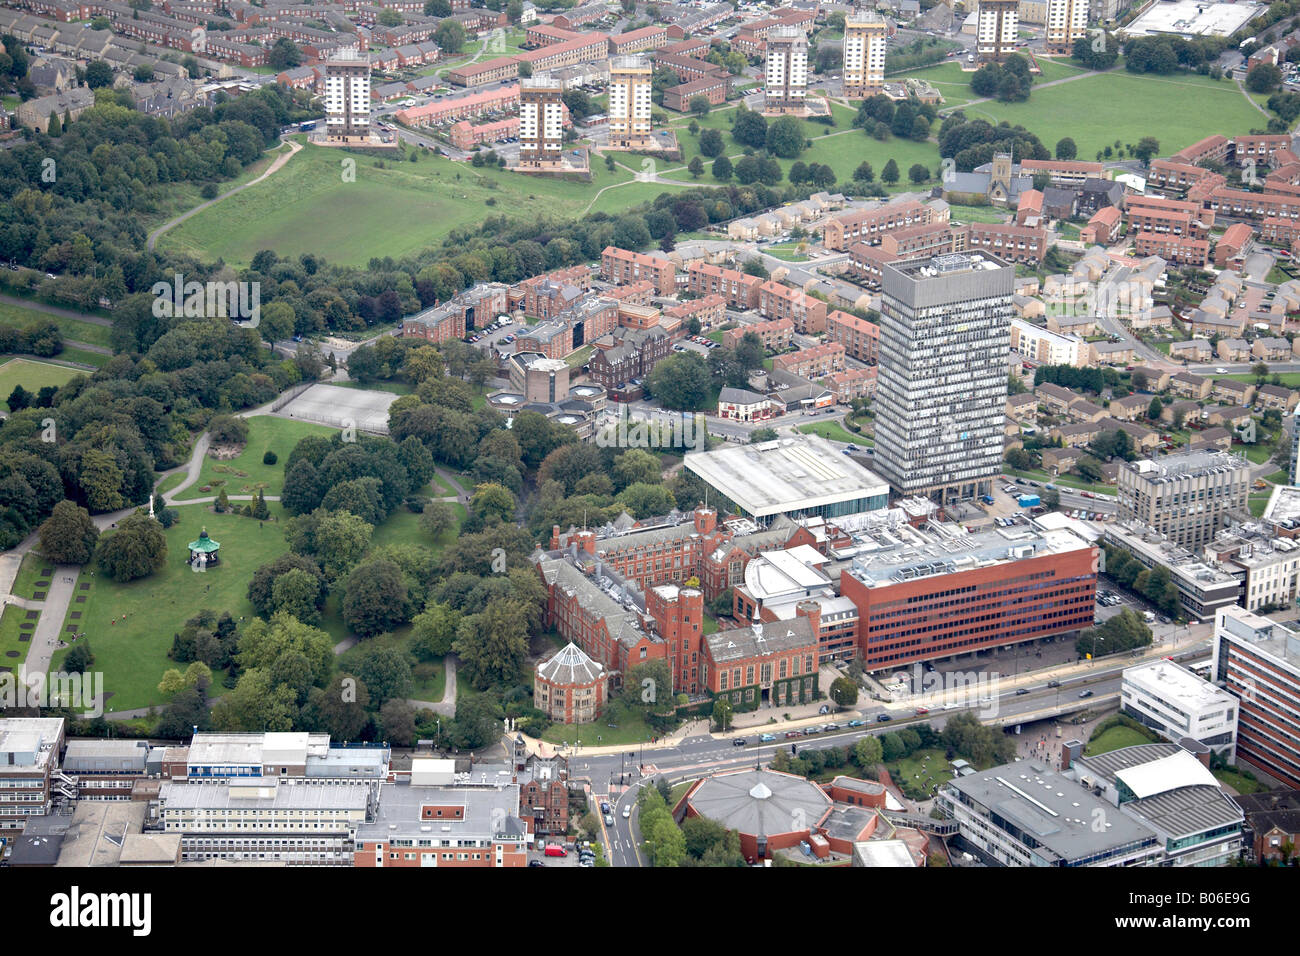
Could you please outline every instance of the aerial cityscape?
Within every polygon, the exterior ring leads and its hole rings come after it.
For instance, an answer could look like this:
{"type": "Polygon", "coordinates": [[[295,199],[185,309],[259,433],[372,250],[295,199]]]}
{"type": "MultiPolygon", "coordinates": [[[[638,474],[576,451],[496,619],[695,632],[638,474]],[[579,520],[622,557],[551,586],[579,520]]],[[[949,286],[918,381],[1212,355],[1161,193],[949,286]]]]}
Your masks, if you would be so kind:
{"type": "MultiPolygon", "coordinates": [[[[1211,868],[1268,873],[1300,858],[1300,0],[874,0],[865,3],[629,0],[0,0],[0,869],[129,868],[159,892],[184,890],[168,871],[352,868],[1211,868]]],[[[73,884],[49,901],[51,926],[150,926],[73,884]]],[[[1180,885],[1128,882],[1112,913],[1168,920],[1180,885]]],[[[1249,898],[1222,892],[1200,902],[1183,928],[1250,928],[1249,898]]]]}

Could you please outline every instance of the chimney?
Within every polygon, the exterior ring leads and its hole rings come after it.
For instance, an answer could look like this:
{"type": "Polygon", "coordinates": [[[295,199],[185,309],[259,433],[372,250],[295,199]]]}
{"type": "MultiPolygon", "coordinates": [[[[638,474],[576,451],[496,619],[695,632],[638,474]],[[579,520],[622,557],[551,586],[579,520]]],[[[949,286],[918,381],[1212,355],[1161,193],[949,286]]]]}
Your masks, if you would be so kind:
{"type": "Polygon", "coordinates": [[[584,530],[577,533],[577,537],[583,550],[590,555],[594,555],[596,551],[596,535],[594,531],[584,530]]]}

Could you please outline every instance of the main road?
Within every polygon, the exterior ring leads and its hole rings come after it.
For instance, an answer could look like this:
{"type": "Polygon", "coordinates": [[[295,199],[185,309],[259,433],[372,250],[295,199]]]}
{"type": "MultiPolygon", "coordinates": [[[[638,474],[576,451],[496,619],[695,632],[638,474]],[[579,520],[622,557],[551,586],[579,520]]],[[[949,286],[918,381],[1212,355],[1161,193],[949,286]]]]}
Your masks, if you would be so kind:
{"type": "MultiPolygon", "coordinates": [[[[1122,670],[1136,662],[1133,655],[1119,655],[1114,662],[1100,661],[1075,666],[1051,685],[1043,672],[1001,681],[995,694],[974,699],[981,691],[949,691],[946,704],[936,695],[915,696],[889,706],[874,701],[858,709],[794,723],[822,726],[833,721],[840,729],[809,735],[789,724],[761,726],[719,735],[704,733],[687,737],[673,745],[644,748],[631,745],[622,752],[569,756],[570,777],[587,780],[595,801],[610,801],[614,824],[605,824],[600,813],[606,856],[614,866],[646,866],[640,850],[637,799],[641,788],[662,778],[672,784],[719,772],[770,764],[778,750],[792,748],[798,751],[849,746],[862,738],[924,721],[940,731],[953,714],[972,711],[984,722],[1012,728],[1118,700],[1122,670]],[[848,720],[860,722],[860,726],[847,727],[848,720]],[[760,735],[773,736],[772,741],[760,741],[760,735]],[[927,709],[917,714],[918,701],[927,709]]],[[[1206,658],[1206,642],[1196,640],[1170,655],[1183,662],[1206,658]]],[[[1154,659],[1160,655],[1148,652],[1144,659],[1154,659]]]]}

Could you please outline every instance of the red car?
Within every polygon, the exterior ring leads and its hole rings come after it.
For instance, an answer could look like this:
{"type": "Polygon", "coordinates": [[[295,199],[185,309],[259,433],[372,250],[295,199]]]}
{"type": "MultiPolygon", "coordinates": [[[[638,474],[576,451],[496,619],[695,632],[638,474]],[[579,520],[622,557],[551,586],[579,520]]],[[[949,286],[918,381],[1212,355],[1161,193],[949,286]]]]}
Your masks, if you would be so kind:
{"type": "Polygon", "coordinates": [[[929,713],[929,709],[925,707],[917,707],[915,711],[916,715],[925,715],[929,713]]]}
{"type": "Polygon", "coordinates": [[[788,739],[800,737],[802,736],[802,732],[793,730],[785,733],[785,737],[788,739]]]}

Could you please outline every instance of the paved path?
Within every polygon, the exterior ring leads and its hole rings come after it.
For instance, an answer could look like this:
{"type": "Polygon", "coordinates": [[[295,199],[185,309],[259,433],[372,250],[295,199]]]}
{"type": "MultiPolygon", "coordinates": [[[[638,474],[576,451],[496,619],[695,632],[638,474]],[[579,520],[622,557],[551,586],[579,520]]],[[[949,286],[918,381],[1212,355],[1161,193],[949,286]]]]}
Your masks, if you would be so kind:
{"type": "Polygon", "coordinates": [[[289,151],[279,153],[268,169],[264,173],[252,180],[229,190],[210,200],[206,201],[165,223],[149,234],[146,245],[148,250],[152,251],[161,236],[176,226],[230,196],[260,183],[283,167],[303,146],[294,140],[283,140],[289,147],[289,151]]]}
{"type": "MultiPolygon", "coordinates": [[[[111,328],[112,324],[111,320],[87,313],[76,311],[6,294],[0,294],[0,303],[8,304],[58,317],[73,319],[87,323],[111,328]]],[[[109,352],[111,351],[97,346],[96,350],[109,352]]]]}
{"type": "Polygon", "coordinates": [[[413,699],[407,699],[407,703],[417,710],[431,710],[439,715],[454,718],[456,713],[457,687],[457,658],[449,653],[444,659],[446,671],[443,701],[437,703],[413,699]]]}
{"type": "Polygon", "coordinates": [[[20,671],[25,683],[29,674],[44,674],[48,672],[51,659],[58,646],[59,639],[65,616],[75,590],[80,568],[70,565],[57,565],[53,572],[44,602],[25,602],[24,606],[31,608],[40,607],[42,612],[32,636],[27,659],[20,671]]]}

